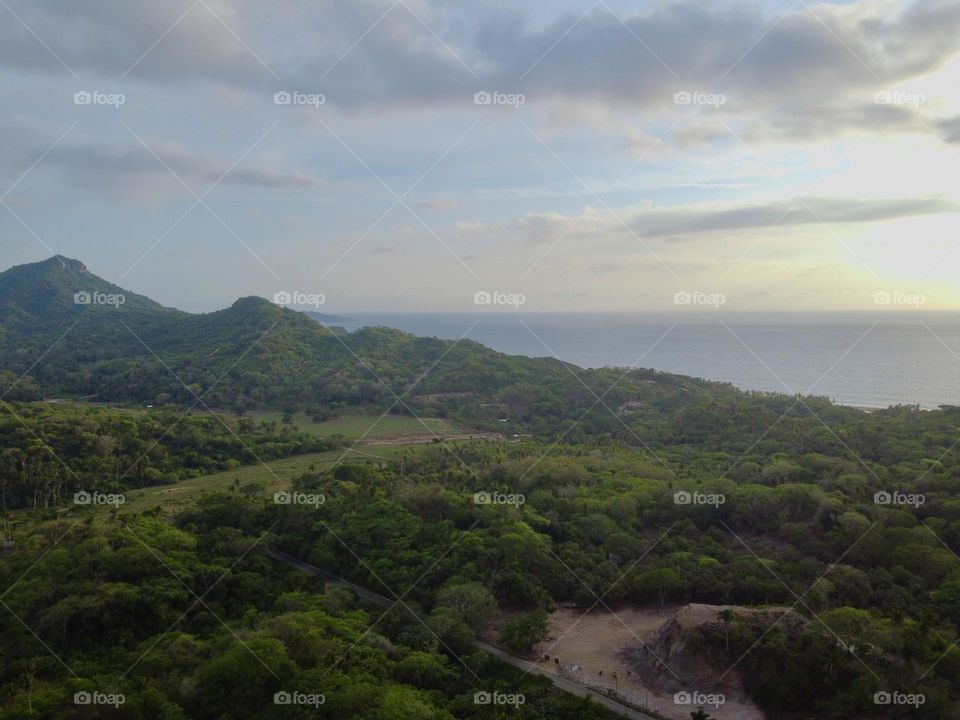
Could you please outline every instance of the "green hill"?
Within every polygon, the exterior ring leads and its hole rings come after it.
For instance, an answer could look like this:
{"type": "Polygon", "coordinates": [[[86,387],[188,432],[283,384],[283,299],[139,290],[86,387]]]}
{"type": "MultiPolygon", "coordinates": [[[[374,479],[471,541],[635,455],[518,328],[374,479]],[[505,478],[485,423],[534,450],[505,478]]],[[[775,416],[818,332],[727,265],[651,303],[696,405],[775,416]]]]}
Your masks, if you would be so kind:
{"type": "Polygon", "coordinates": [[[41,344],[53,341],[74,325],[82,332],[96,327],[101,316],[108,314],[133,320],[142,321],[152,317],[172,317],[183,314],[178,311],[165,308],[149,298],[127,291],[89,272],[82,262],[55,255],[46,261],[16,266],[0,274],[0,337],[5,343],[41,344]]]}
{"type": "MultiPolygon", "coordinates": [[[[365,328],[351,333],[323,326],[304,313],[286,309],[259,297],[243,297],[226,309],[200,315],[173,310],[91,274],[81,262],[57,256],[43,262],[18,266],[0,274],[0,376],[5,388],[26,372],[11,398],[84,397],[102,401],[193,405],[200,396],[208,406],[242,410],[261,408],[305,409],[367,406],[381,410],[458,418],[476,427],[557,436],[577,424],[569,440],[596,434],[628,438],[642,430],[649,441],[655,426],[670,423],[669,432],[701,443],[732,423],[750,426],[769,422],[790,406],[790,399],[773,395],[746,395],[731,386],[649,370],[584,369],[552,359],[508,356],[468,340],[457,342],[415,336],[388,328],[365,328]],[[90,302],[78,304],[77,293],[86,293],[90,302]],[[743,407],[747,398],[756,412],[743,407]]],[[[831,413],[849,413],[822,400],[812,400],[831,413]]]]}

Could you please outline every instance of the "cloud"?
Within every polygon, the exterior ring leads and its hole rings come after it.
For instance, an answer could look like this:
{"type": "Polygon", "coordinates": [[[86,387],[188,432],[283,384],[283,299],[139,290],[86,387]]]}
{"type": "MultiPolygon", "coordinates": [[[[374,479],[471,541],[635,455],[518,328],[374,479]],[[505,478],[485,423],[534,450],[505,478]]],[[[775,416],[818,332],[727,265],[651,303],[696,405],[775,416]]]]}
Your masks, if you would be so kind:
{"type": "MultiPolygon", "coordinates": [[[[469,107],[477,89],[523,92],[531,103],[566,104],[573,116],[585,102],[616,110],[670,113],[694,121],[699,108],[675,108],[672,96],[680,90],[722,93],[729,98],[723,112],[761,122],[766,131],[801,137],[878,124],[890,130],[915,129],[906,109],[873,107],[873,93],[936,68],[958,48],[954,43],[960,31],[960,4],[948,0],[918,0],[912,3],[867,0],[841,5],[820,3],[777,15],[744,3],[661,2],[645,12],[616,16],[602,5],[582,16],[571,12],[535,26],[519,11],[465,9],[444,3],[412,2],[391,5],[387,0],[360,0],[347,4],[304,5],[283,0],[269,6],[250,0],[200,3],[192,8],[187,0],[159,4],[114,0],[80,5],[49,0],[10,0],[9,6],[77,73],[90,69],[114,78],[136,63],[130,77],[157,82],[205,82],[243,88],[265,99],[278,88],[325,93],[329,104],[348,111],[443,104],[469,107]]],[[[17,21],[0,24],[0,63],[24,69],[66,73],[50,52],[17,21]]],[[[716,135],[700,131],[691,140],[713,139],[716,135]]]]}
{"type": "Polygon", "coordinates": [[[797,226],[812,224],[849,224],[878,222],[909,217],[960,212],[960,203],[941,197],[877,199],[807,197],[761,204],[694,205],[664,208],[618,210],[616,216],[589,208],[579,217],[553,213],[531,213],[507,223],[460,222],[456,227],[458,237],[508,241],[540,246],[558,242],[591,241],[599,238],[621,240],[639,237],[645,240],[681,241],[687,236],[726,231],[797,226]]]}
{"type": "Polygon", "coordinates": [[[697,233],[757,228],[765,229],[775,225],[783,227],[816,223],[862,223],[883,221],[913,216],[960,212],[960,204],[944,198],[861,199],[808,197],[774,203],[716,208],[695,207],[642,212],[628,221],[631,227],[646,238],[660,238],[697,233]]]}
{"type": "Polygon", "coordinates": [[[437,197],[419,201],[413,203],[413,207],[420,210],[439,211],[451,211],[460,209],[462,206],[462,201],[452,198],[437,197]]]}
{"type": "MultiPolygon", "coordinates": [[[[140,144],[112,145],[92,143],[65,143],[51,150],[46,159],[47,163],[60,169],[70,183],[77,187],[95,192],[106,191],[117,197],[135,198],[142,201],[156,200],[183,188],[161,162],[140,144]]],[[[174,173],[197,194],[201,194],[219,180],[224,184],[274,190],[292,190],[320,186],[323,181],[301,173],[284,173],[260,167],[231,166],[231,162],[213,156],[189,152],[175,143],[147,140],[148,144],[174,173]]]]}
{"type": "Polygon", "coordinates": [[[942,133],[942,137],[945,142],[952,143],[960,143],[960,116],[941,120],[936,123],[937,129],[942,133]]]}
{"type": "Polygon", "coordinates": [[[258,16],[252,3],[242,1],[230,6],[216,0],[200,3],[189,0],[169,0],[160,4],[143,0],[100,0],[90,3],[60,2],[56,0],[9,0],[0,29],[0,62],[19,69],[53,73],[73,72],[80,76],[91,70],[100,73],[105,77],[118,78],[129,71],[131,78],[144,78],[156,81],[212,79],[221,82],[248,84],[257,80],[265,71],[244,43],[258,45],[253,25],[258,16]],[[233,33],[245,39],[242,43],[233,33]]]}
{"type": "Polygon", "coordinates": [[[461,221],[455,224],[454,229],[455,237],[459,240],[481,240],[486,243],[499,242],[506,242],[539,245],[549,245],[569,236],[577,237],[602,232],[608,229],[607,221],[595,210],[587,208],[579,219],[555,212],[539,213],[529,213],[512,221],[501,223],[491,223],[479,221],[461,221]]]}
{"type": "MultiPolygon", "coordinates": [[[[23,214],[42,237],[70,237],[109,258],[103,231],[135,217],[140,231],[157,236],[164,230],[164,212],[117,216],[113,201],[192,200],[177,180],[119,124],[128,121],[194,192],[203,193],[265,128],[278,127],[220,183],[225,210],[267,249],[254,251],[304,277],[333,263],[394,201],[378,179],[397,190],[423,180],[406,202],[431,225],[428,231],[399,206],[337,268],[343,283],[373,297],[399,282],[428,299],[445,282],[459,293],[463,269],[437,240],[486,273],[521,273],[561,289],[612,297],[668,275],[724,270],[775,222],[787,231],[776,234],[762,265],[805,278],[814,264],[850,270],[818,224],[830,223],[844,239],[874,251],[873,238],[948,243],[955,214],[952,155],[929,132],[960,144],[960,105],[950,92],[949,71],[959,64],[960,4],[953,0],[833,0],[791,4],[788,0],[658,0],[648,3],[610,3],[622,17],[589,2],[458,3],[447,0],[353,0],[347,3],[245,0],[101,0],[89,4],[58,0],[5,0],[42,43],[0,4],[0,76],[11,110],[0,123],[0,158],[10,182],[30,170],[8,199],[37,209],[23,214]],[[74,91],[124,92],[130,101],[115,113],[72,105],[74,91]],[[519,110],[473,105],[476,90],[524,93],[528,102],[519,110]],[[272,97],[277,90],[324,94],[321,107],[277,108],[272,97]],[[400,262],[419,268],[446,261],[452,269],[423,291],[420,275],[396,272],[400,262]],[[916,215],[931,232],[908,238],[879,224],[916,215]],[[875,103],[876,92],[924,91],[925,105],[875,103]],[[674,104],[678,91],[723,94],[721,106],[674,104]],[[63,212],[51,216],[37,199],[63,196],[63,212]],[[798,202],[782,191],[782,183],[814,194],[798,202]],[[45,156],[43,151],[76,120],[76,128],[45,156]],[[596,201],[589,189],[602,194],[618,218],[596,201]],[[555,253],[562,262],[537,264],[537,258],[555,253]]],[[[239,272],[214,282],[243,294],[246,277],[239,272]]],[[[196,235],[184,224],[187,251],[205,259],[196,235]]]]}
{"type": "MultiPolygon", "coordinates": [[[[960,28],[960,4],[939,0],[923,0],[910,4],[866,0],[843,6],[820,4],[775,16],[743,3],[712,4],[688,1],[657,4],[647,12],[618,17],[602,6],[581,17],[578,13],[559,16],[550,24],[532,29],[517,12],[486,14],[476,22],[474,32],[450,32],[441,44],[412,14],[400,7],[390,11],[356,48],[343,56],[322,82],[330,102],[348,109],[446,104],[467,107],[478,89],[523,93],[530,103],[553,107],[552,112],[582,117],[585,103],[620,112],[666,113],[692,122],[707,109],[674,106],[674,93],[697,90],[726,95],[725,114],[761,121],[768,131],[797,137],[879,125],[891,130],[912,129],[907,108],[875,107],[874,93],[937,67],[950,55],[960,28]]],[[[333,53],[307,55],[299,66],[288,68],[297,81],[308,89],[336,60],[333,53]]],[[[416,9],[432,28],[458,27],[456,12],[424,3],[416,9]]],[[[350,16],[347,37],[356,30],[356,18],[350,16]]]]}

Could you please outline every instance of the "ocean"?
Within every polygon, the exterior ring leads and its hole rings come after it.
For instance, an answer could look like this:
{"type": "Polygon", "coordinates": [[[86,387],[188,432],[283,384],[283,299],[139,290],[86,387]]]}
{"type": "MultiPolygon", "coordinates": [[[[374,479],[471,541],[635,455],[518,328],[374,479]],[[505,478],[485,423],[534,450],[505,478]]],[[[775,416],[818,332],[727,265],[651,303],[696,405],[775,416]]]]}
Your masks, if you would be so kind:
{"type": "Polygon", "coordinates": [[[351,331],[364,326],[386,326],[419,335],[453,339],[467,337],[504,353],[539,357],[553,356],[583,367],[641,367],[731,383],[743,389],[821,395],[841,404],[872,408],[906,403],[932,409],[942,404],[960,405],[960,312],[800,313],[524,313],[505,310],[495,313],[352,314],[334,323],[351,331]]]}

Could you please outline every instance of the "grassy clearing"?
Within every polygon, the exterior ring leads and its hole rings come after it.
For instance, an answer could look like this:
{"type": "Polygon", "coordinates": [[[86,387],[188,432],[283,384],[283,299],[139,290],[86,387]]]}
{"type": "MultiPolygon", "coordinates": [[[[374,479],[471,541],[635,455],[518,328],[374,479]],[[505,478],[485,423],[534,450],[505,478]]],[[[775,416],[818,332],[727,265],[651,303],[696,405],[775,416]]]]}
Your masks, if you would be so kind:
{"type": "Polygon", "coordinates": [[[325,469],[335,464],[340,458],[358,460],[376,458],[391,458],[406,450],[413,452],[423,451],[429,445],[364,446],[348,452],[346,448],[320,453],[315,453],[285,458],[266,463],[259,463],[235,469],[180,481],[173,485],[154,486],[126,492],[126,501],[120,512],[138,512],[160,505],[165,512],[175,513],[193,506],[205,495],[229,490],[238,480],[240,488],[253,484],[263,485],[256,495],[270,496],[279,490],[288,489],[292,480],[306,472],[325,469]]]}
{"type": "MultiPolygon", "coordinates": [[[[180,481],[172,485],[163,485],[131,490],[125,493],[126,503],[120,508],[122,513],[140,512],[160,505],[165,513],[175,513],[195,505],[205,495],[228,491],[237,483],[242,490],[245,486],[258,485],[254,495],[272,496],[274,492],[288,488],[293,479],[307,472],[328,468],[341,459],[392,458],[404,451],[420,452],[429,447],[434,436],[454,436],[468,431],[451,421],[439,418],[418,418],[390,415],[384,417],[356,412],[346,413],[318,424],[307,414],[300,412],[292,415],[292,425],[299,431],[321,437],[343,435],[347,443],[345,447],[332,451],[295,456],[264,463],[260,463],[180,481]],[[348,450],[351,443],[362,438],[363,444],[348,450]]],[[[284,413],[280,411],[250,412],[249,417],[257,421],[275,421],[279,429],[284,413]]],[[[139,415],[150,413],[150,409],[135,407],[113,408],[139,415]]],[[[94,403],[59,401],[63,404],[76,404],[94,408],[94,403]]],[[[91,511],[98,513],[110,512],[108,507],[98,506],[91,511]]]]}
{"type": "MultiPolygon", "coordinates": [[[[423,435],[430,438],[433,433],[440,436],[462,433],[468,430],[450,420],[428,417],[418,419],[410,416],[390,415],[380,418],[378,414],[370,414],[358,412],[345,412],[332,419],[317,423],[303,411],[292,414],[292,425],[297,430],[322,437],[340,434],[349,439],[378,437],[392,435],[423,435]]],[[[168,411],[183,412],[170,406],[155,409],[139,406],[132,406],[114,403],[99,403],[85,400],[77,401],[64,399],[48,401],[60,405],[93,408],[101,407],[130,413],[138,416],[153,412],[168,411]]],[[[248,412],[248,417],[257,421],[274,421],[280,428],[284,413],[278,409],[248,412]]],[[[195,408],[189,413],[199,416],[210,415],[209,411],[201,408],[195,408]]],[[[226,417],[237,418],[231,411],[219,410],[217,414],[226,417]]]]}
{"type": "MultiPolygon", "coordinates": [[[[345,413],[335,418],[318,423],[313,422],[312,418],[304,413],[295,413],[292,417],[293,425],[301,431],[324,437],[336,434],[341,434],[350,439],[361,437],[377,437],[387,435],[407,434],[440,435],[457,433],[464,431],[450,420],[439,418],[423,418],[419,420],[415,417],[388,415],[379,419],[377,415],[354,413],[345,413]]],[[[281,422],[284,413],[275,411],[249,413],[250,417],[257,420],[281,422]]]]}

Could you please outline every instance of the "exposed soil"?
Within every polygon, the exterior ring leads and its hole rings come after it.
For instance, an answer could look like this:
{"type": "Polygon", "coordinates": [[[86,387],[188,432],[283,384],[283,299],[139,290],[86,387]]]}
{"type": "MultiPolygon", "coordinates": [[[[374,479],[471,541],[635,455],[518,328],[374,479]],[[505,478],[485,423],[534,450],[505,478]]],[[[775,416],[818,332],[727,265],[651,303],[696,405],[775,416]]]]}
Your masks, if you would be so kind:
{"type": "MultiPolygon", "coordinates": [[[[725,694],[725,702],[718,707],[704,706],[704,710],[719,720],[765,720],[765,716],[743,693],[740,679],[735,670],[720,679],[725,670],[717,670],[686,653],[684,640],[692,630],[702,625],[716,622],[720,606],[690,605],[670,608],[615,608],[613,612],[594,612],[584,615],[584,609],[560,608],[549,617],[549,638],[539,645],[539,656],[550,655],[550,660],[540,660],[539,666],[597,689],[614,691],[633,705],[675,720],[689,720],[691,711],[697,709],[698,705],[683,705],[674,703],[674,694],[683,690],[725,694]],[[649,662],[651,651],[659,656],[662,662],[649,662]]],[[[744,608],[730,608],[737,612],[749,613],[762,612],[744,608]]]]}

